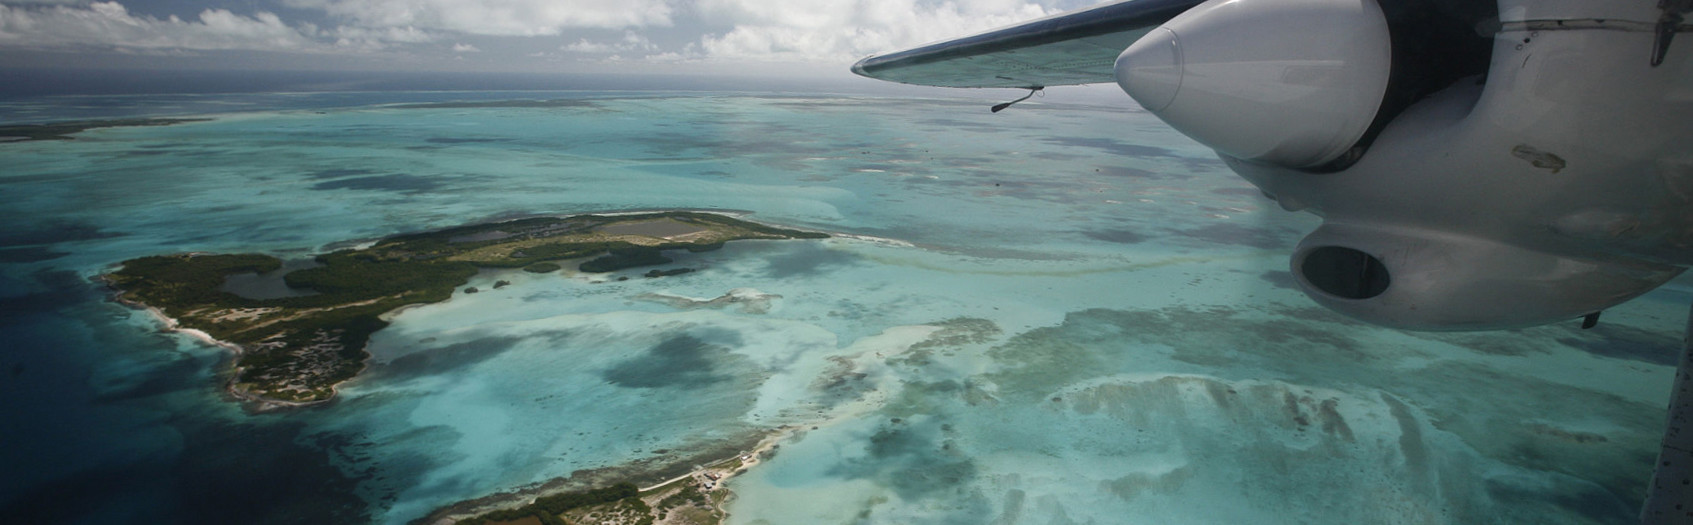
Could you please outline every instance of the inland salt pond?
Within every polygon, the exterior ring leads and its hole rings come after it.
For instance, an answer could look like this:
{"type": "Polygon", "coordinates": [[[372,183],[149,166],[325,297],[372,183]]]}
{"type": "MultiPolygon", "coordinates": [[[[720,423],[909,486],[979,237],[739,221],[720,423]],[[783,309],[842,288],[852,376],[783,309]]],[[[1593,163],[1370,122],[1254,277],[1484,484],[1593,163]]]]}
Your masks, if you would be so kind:
{"type": "MultiPolygon", "coordinates": [[[[1007,524],[1102,523],[1216,524],[1501,523],[1596,525],[1633,520],[1655,455],[1691,289],[1682,281],[1609,311],[1592,331],[1573,322],[1504,333],[1411,333],[1366,326],[1318,308],[1292,286],[1287,256],[1316,220],[1279,210],[1204,149],[1135,107],[1074,104],[1058,90],[995,114],[990,100],[796,94],[638,92],[389,92],[56,98],[0,102],[6,123],[196,117],[173,125],[88,128],[66,139],[3,142],[0,182],[0,397],[0,523],[308,523],[401,525],[488,514],[533,524],[531,500],[571,521],[637,517],[633,501],[563,509],[630,482],[646,508],[734,525],[813,523],[1007,524]],[[161,271],[204,263],[223,268],[170,296],[211,313],[279,308],[326,311],[368,286],[379,293],[367,311],[385,326],[369,335],[359,373],[313,407],[260,411],[230,398],[234,353],[163,326],[151,312],[115,303],[101,277],[155,255],[161,271]],[[669,264],[595,273],[522,244],[513,227],[461,231],[404,249],[375,243],[547,215],[680,209],[732,211],[759,223],[832,234],[827,240],[734,240],[713,251],[663,250],[669,264]],[[335,264],[414,265],[457,288],[395,285],[406,273],[337,281],[335,264]],[[375,312],[434,292],[447,299],[375,312]],[[491,268],[454,255],[513,265],[491,268]]],[[[238,314],[221,324],[266,331],[238,314]]],[[[649,259],[629,252],[609,266],[649,259]]],[[[298,396],[324,395],[302,382],[298,396]]]]}

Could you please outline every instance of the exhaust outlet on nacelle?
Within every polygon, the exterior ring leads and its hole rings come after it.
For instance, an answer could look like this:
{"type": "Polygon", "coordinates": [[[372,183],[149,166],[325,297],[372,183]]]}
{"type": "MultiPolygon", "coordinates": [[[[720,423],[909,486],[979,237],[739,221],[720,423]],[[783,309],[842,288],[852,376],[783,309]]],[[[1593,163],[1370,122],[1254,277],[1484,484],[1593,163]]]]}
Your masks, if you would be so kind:
{"type": "Polygon", "coordinates": [[[1326,224],[1300,242],[1290,266],[1302,290],[1316,302],[1348,316],[1379,325],[1416,330],[1480,330],[1517,328],[1579,318],[1637,297],[1678,275],[1683,269],[1674,266],[1590,260],[1535,251],[1482,238],[1412,229],[1326,224]]]}
{"type": "Polygon", "coordinates": [[[1341,246],[1323,246],[1312,249],[1305,254],[1298,266],[1299,273],[1304,280],[1323,292],[1340,298],[1357,300],[1373,298],[1385,292],[1391,283],[1390,274],[1380,260],[1365,252],[1341,246]]]}

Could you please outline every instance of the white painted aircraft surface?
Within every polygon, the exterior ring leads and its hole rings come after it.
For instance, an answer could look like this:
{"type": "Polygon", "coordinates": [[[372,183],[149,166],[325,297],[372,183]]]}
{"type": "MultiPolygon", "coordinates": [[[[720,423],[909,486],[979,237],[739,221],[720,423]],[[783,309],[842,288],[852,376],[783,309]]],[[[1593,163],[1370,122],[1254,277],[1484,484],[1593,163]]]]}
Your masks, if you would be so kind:
{"type": "MultiPolygon", "coordinates": [[[[1217,153],[1229,167],[1287,210],[1314,213],[1323,223],[1294,248],[1290,268],[1302,290],[1319,304],[1366,322],[1412,330],[1478,330],[1522,327],[1581,318],[1590,326],[1601,311],[1659,287],[1693,265],[1693,36],[1678,38],[1693,0],[1133,0],[1114,2],[917,48],[869,57],[852,66],[859,75],[897,82],[948,87],[1041,89],[1052,86],[1114,82],[1145,109],[1217,153]]],[[[1693,369],[1684,355],[1657,474],[1641,519],[1647,523],[1693,524],[1693,393],[1693,369]]]]}

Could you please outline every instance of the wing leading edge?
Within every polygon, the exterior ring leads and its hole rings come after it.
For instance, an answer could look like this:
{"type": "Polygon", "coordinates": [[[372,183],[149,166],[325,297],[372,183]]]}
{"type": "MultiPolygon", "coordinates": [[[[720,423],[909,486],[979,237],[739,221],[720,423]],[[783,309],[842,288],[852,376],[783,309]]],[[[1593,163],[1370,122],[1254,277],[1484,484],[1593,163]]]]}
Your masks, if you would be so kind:
{"type": "Polygon", "coordinates": [[[901,83],[947,87],[968,87],[1037,88],[1051,86],[1114,82],[1113,66],[1118,54],[1148,31],[1202,2],[1198,0],[1124,0],[1039,19],[962,38],[930,44],[908,50],[868,57],[855,64],[851,70],[862,76],[901,83]]]}

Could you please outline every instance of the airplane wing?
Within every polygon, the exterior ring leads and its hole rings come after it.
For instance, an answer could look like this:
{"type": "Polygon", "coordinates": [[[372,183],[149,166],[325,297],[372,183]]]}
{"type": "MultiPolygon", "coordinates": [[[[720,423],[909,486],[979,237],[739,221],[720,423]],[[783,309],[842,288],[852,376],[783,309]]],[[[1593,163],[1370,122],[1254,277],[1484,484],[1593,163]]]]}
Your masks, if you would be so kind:
{"type": "Polygon", "coordinates": [[[901,83],[947,87],[992,87],[1033,89],[1050,86],[1114,82],[1113,63],[1123,50],[1149,31],[1201,2],[1197,0],[1124,0],[1039,19],[962,38],[930,44],[908,50],[868,57],[853,66],[853,71],[862,76],[901,83]]]}

